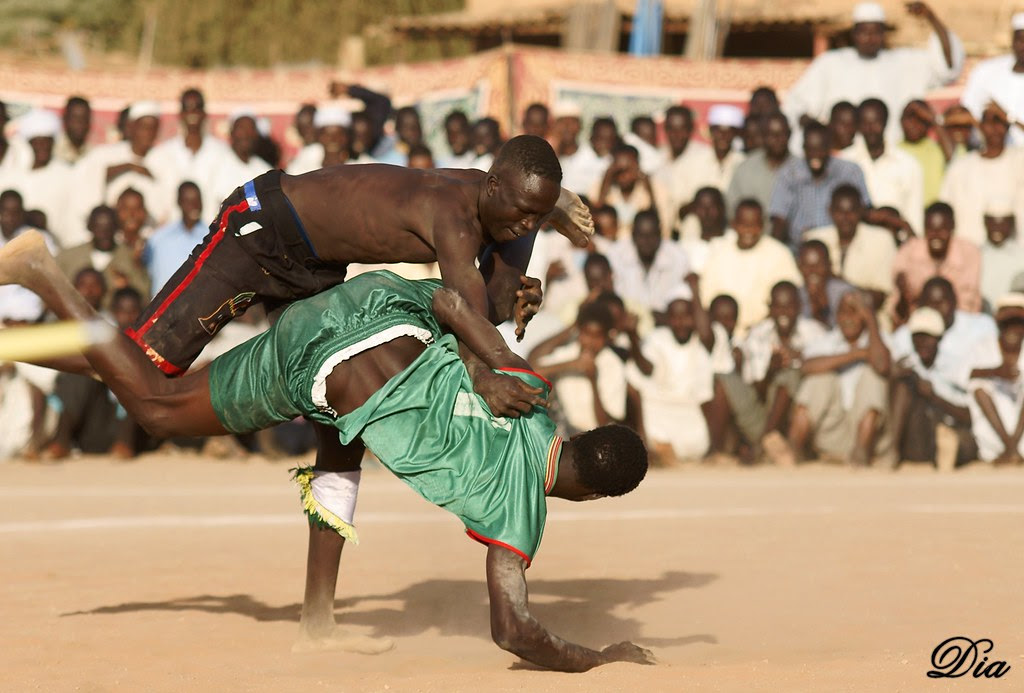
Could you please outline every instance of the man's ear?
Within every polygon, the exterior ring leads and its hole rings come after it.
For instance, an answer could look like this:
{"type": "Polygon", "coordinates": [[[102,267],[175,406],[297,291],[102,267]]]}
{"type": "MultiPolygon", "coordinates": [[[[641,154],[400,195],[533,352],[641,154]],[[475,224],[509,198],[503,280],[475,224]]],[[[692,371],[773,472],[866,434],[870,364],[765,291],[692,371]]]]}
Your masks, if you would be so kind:
{"type": "Polygon", "coordinates": [[[488,173],[486,180],[485,189],[488,196],[493,196],[496,192],[500,184],[499,178],[494,173],[488,173]]]}

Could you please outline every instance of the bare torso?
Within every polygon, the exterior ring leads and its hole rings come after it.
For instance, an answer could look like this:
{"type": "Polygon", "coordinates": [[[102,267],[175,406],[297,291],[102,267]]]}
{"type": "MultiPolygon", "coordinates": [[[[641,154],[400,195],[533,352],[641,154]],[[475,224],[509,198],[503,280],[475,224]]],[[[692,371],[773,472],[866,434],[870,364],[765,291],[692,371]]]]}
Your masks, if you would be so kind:
{"type": "Polygon", "coordinates": [[[485,236],[478,218],[479,184],[487,174],[474,170],[440,173],[379,164],[331,166],[299,176],[281,175],[282,189],[295,209],[318,256],[324,261],[350,263],[431,262],[437,260],[435,234],[470,229],[475,255],[485,246],[485,236]]]}

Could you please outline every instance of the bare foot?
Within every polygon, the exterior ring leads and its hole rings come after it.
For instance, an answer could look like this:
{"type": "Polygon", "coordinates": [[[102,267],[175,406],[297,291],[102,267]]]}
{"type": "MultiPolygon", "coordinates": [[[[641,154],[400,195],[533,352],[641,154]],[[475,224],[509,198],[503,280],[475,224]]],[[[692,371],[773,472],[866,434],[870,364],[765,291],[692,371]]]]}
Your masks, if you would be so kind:
{"type": "Polygon", "coordinates": [[[765,453],[773,464],[780,467],[791,468],[797,466],[797,460],[796,456],[788,442],[778,431],[771,431],[762,438],[762,445],[765,453]]]}
{"type": "Polygon", "coordinates": [[[320,651],[343,651],[364,654],[376,655],[391,650],[394,646],[394,640],[384,637],[378,638],[350,633],[337,626],[331,634],[321,637],[315,637],[305,632],[301,633],[299,640],[292,646],[292,653],[298,653],[320,651]]]}
{"type": "Polygon", "coordinates": [[[24,284],[44,268],[48,262],[52,264],[53,260],[46,245],[44,237],[37,231],[28,231],[18,236],[0,248],[0,284],[24,284]]]}

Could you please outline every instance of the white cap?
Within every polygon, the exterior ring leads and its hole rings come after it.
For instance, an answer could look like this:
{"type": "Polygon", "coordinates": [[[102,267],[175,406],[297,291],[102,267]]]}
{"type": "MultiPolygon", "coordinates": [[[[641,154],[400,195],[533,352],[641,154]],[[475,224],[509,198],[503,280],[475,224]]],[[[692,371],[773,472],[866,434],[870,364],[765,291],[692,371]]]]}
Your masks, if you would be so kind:
{"type": "Polygon", "coordinates": [[[256,124],[257,130],[261,136],[265,138],[270,136],[271,132],[271,122],[269,118],[265,117],[258,117],[256,120],[256,124]]]}
{"type": "Polygon", "coordinates": [[[677,300],[692,301],[693,297],[692,291],[689,285],[685,283],[680,283],[673,287],[666,297],[665,305],[666,307],[677,300]]]}
{"type": "Polygon", "coordinates": [[[885,9],[880,5],[872,2],[864,2],[856,4],[852,13],[852,19],[854,24],[863,23],[886,23],[885,9]]]}
{"type": "Polygon", "coordinates": [[[941,337],[946,329],[945,323],[940,313],[935,309],[928,307],[919,307],[913,313],[908,321],[907,326],[911,334],[925,334],[937,337],[941,337]]]}
{"type": "Polygon", "coordinates": [[[996,300],[995,305],[996,312],[997,311],[1004,308],[1024,308],[1024,293],[1014,292],[1005,294],[996,300]]]}
{"type": "Polygon", "coordinates": [[[989,199],[986,203],[984,209],[984,216],[995,218],[1002,218],[1014,216],[1015,212],[1012,202],[1007,195],[998,195],[989,199]]]}
{"type": "Polygon", "coordinates": [[[37,109],[29,112],[19,119],[18,133],[25,139],[30,140],[37,137],[47,137],[54,138],[61,132],[62,126],[60,118],[52,111],[37,109]]]}
{"type": "Polygon", "coordinates": [[[161,115],[161,106],[155,101],[139,101],[132,104],[129,109],[128,116],[128,121],[134,121],[143,117],[154,117],[159,119],[161,115]]]}
{"type": "Polygon", "coordinates": [[[558,100],[553,105],[551,109],[552,116],[556,119],[573,117],[578,118],[582,115],[582,111],[579,105],[574,102],[566,100],[558,100]]]}
{"type": "Polygon", "coordinates": [[[228,121],[229,128],[234,126],[235,122],[242,117],[246,117],[251,118],[255,124],[257,120],[257,114],[249,107],[239,107],[232,112],[229,116],[228,121]]]}
{"type": "Polygon", "coordinates": [[[717,104],[710,107],[708,114],[708,125],[713,127],[718,126],[738,128],[743,128],[745,116],[742,109],[734,105],[728,104],[717,104]]]}
{"type": "Polygon", "coordinates": [[[1011,27],[1014,32],[1019,31],[1024,31],[1024,12],[1018,12],[1013,15],[1011,19],[1011,27]]]}
{"type": "Polygon", "coordinates": [[[331,102],[318,106],[313,120],[313,124],[315,128],[334,126],[348,127],[351,123],[351,114],[349,110],[336,102],[331,102]]]}

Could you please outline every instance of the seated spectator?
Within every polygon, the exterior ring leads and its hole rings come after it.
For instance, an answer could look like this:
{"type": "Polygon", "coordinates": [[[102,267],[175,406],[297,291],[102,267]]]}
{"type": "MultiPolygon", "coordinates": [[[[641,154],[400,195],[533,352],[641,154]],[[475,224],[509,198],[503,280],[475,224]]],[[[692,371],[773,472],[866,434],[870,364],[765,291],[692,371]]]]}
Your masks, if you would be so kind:
{"type": "MultiPolygon", "coordinates": [[[[664,124],[664,132],[668,146],[665,152],[665,164],[656,176],[666,191],[666,208],[659,211],[662,219],[664,236],[668,237],[676,226],[680,207],[692,200],[700,187],[714,184],[714,172],[718,164],[711,147],[693,138],[695,122],[691,108],[681,105],[675,105],[667,109],[664,124]]],[[[692,235],[682,228],[679,233],[683,237],[692,235]]]]}
{"type": "Polygon", "coordinates": [[[959,237],[959,231],[954,235],[954,212],[947,203],[937,202],[928,207],[925,214],[924,238],[911,238],[899,248],[893,262],[894,283],[899,293],[899,301],[895,311],[897,318],[904,319],[917,304],[926,281],[933,276],[940,276],[949,280],[955,289],[960,310],[977,313],[981,308],[980,280],[981,256],[975,245],[959,237]]]}
{"type": "Polygon", "coordinates": [[[731,373],[737,368],[733,354],[738,316],[738,305],[734,298],[727,294],[719,294],[711,301],[708,311],[715,340],[711,355],[713,373],[731,373]]]}
{"type": "Polygon", "coordinates": [[[611,312],[605,303],[592,302],[581,307],[575,326],[566,329],[538,346],[531,352],[528,360],[535,365],[537,372],[554,383],[552,393],[558,404],[554,413],[561,413],[555,419],[560,421],[565,435],[573,435],[593,425],[600,426],[624,420],[626,410],[626,390],[625,367],[621,359],[610,347],[610,334],[613,327],[611,312]]]}
{"type": "Polygon", "coordinates": [[[603,254],[608,252],[618,238],[620,223],[618,213],[614,207],[608,204],[591,209],[595,227],[595,232],[591,240],[595,251],[603,254]]]}
{"type": "Polygon", "coordinates": [[[792,282],[782,281],[773,286],[770,293],[769,317],[755,324],[738,345],[739,372],[718,375],[737,429],[752,449],[752,457],[758,457],[761,449],[785,447],[785,441],[779,430],[786,422],[793,399],[797,393],[801,378],[800,369],[804,351],[827,334],[819,322],[802,317],[798,289],[792,282]]]}
{"type": "MultiPolygon", "coordinates": [[[[107,387],[101,382],[86,376],[64,373],[57,374],[54,396],[59,414],[54,438],[43,455],[51,460],[67,458],[75,448],[86,454],[107,454],[123,459],[134,457],[140,450],[140,446],[147,437],[142,428],[130,418],[107,387]]],[[[111,304],[111,317],[120,330],[130,329],[142,314],[142,296],[132,288],[123,288],[114,292],[111,304]]],[[[97,296],[82,283],[76,281],[76,286],[94,309],[98,309],[97,296]]],[[[93,270],[85,269],[80,277],[93,270]]],[[[102,277],[97,274],[93,279],[102,277]]]]}
{"type": "Polygon", "coordinates": [[[970,398],[968,404],[971,414],[972,432],[977,443],[980,459],[989,462],[1024,464],[1024,380],[1021,373],[1024,362],[1021,346],[1024,339],[1024,295],[1008,295],[997,304],[996,318],[999,330],[998,338],[981,349],[973,364],[969,389],[970,398]]]}
{"type": "Polygon", "coordinates": [[[981,292],[986,311],[991,312],[997,301],[1010,291],[1014,278],[1024,272],[1024,246],[1018,237],[1016,218],[1009,206],[993,203],[986,211],[984,219],[987,241],[981,248],[981,292]]]}
{"type": "Polygon", "coordinates": [[[805,239],[820,241],[827,247],[832,266],[833,273],[852,285],[871,293],[876,307],[880,307],[886,297],[893,290],[893,272],[892,267],[897,251],[897,247],[892,235],[887,229],[860,222],[864,211],[860,194],[853,185],[841,185],[834,190],[829,210],[833,225],[806,232],[805,239]]]}
{"type": "Polygon", "coordinates": [[[899,148],[887,145],[885,135],[890,112],[882,100],[872,98],[864,101],[858,109],[858,132],[860,136],[851,147],[844,151],[843,157],[857,164],[862,171],[870,198],[874,207],[891,207],[898,211],[900,219],[892,221],[906,231],[918,234],[922,233],[922,219],[924,186],[922,169],[913,157],[899,148]]]}
{"type": "Polygon", "coordinates": [[[985,240],[984,213],[990,203],[1009,201],[1017,216],[1024,218],[1024,150],[1006,147],[1006,138],[1010,125],[1006,114],[996,104],[990,104],[984,111],[979,128],[983,139],[983,147],[980,151],[967,153],[954,159],[947,171],[940,193],[941,199],[947,201],[956,213],[959,236],[979,247],[985,240]]]}
{"type": "Polygon", "coordinates": [[[858,123],[858,116],[857,107],[848,101],[839,101],[831,107],[829,120],[827,125],[831,138],[832,153],[837,156],[853,145],[857,133],[858,123]]]}
{"type": "Polygon", "coordinates": [[[94,269],[103,276],[107,291],[100,298],[103,309],[109,309],[114,290],[130,287],[142,295],[148,295],[150,282],[146,272],[135,259],[131,249],[117,242],[117,215],[114,209],[107,206],[99,206],[93,210],[88,219],[87,228],[93,240],[60,252],[56,261],[66,276],[72,278],[85,268],[94,269]]]}
{"type": "Polygon", "coordinates": [[[702,187],[697,193],[693,201],[680,209],[680,216],[691,214],[698,220],[700,236],[682,238],[679,242],[680,247],[686,252],[692,271],[700,276],[706,263],[712,241],[727,236],[734,239],[735,233],[728,228],[724,197],[719,189],[712,187],[702,187]]]}
{"type": "Polygon", "coordinates": [[[976,449],[972,434],[965,379],[961,377],[962,368],[954,368],[938,359],[941,341],[945,341],[945,326],[942,315],[933,308],[923,306],[916,309],[904,327],[912,340],[912,349],[908,352],[893,350],[892,385],[892,404],[893,438],[898,460],[931,461],[941,471],[951,471],[956,465],[974,458],[976,449]]]}
{"type": "Polygon", "coordinates": [[[573,102],[562,100],[554,103],[552,113],[554,120],[552,131],[552,145],[559,159],[563,172],[562,186],[569,190],[586,192],[592,183],[589,177],[589,172],[575,169],[575,156],[579,151],[580,146],[579,137],[582,129],[581,110],[579,106],[573,102]]]}
{"type": "Polygon", "coordinates": [[[733,147],[744,124],[744,115],[742,109],[730,104],[717,104],[710,107],[708,114],[708,122],[711,142],[716,164],[710,185],[721,190],[727,190],[737,167],[745,158],[744,154],[733,147]]]}
{"type": "MultiPolygon", "coordinates": [[[[618,145],[613,151],[610,165],[599,182],[589,193],[590,200],[597,206],[611,205],[615,210],[620,220],[633,219],[639,211],[663,207],[663,194],[659,184],[648,177],[640,168],[639,153],[635,147],[628,145],[618,145]]],[[[630,232],[630,227],[626,224],[619,227],[618,238],[626,238],[630,232]]]]}
{"type": "Polygon", "coordinates": [[[647,115],[635,116],[631,121],[630,131],[623,136],[623,143],[633,146],[638,150],[641,170],[648,175],[653,175],[665,164],[665,153],[657,147],[657,128],[653,118],[647,115]]]}
{"type": "MultiPolygon", "coordinates": [[[[778,172],[785,163],[792,158],[789,149],[791,130],[787,120],[781,113],[774,113],[764,117],[764,144],[761,149],[749,155],[736,169],[726,195],[730,217],[735,214],[736,207],[741,199],[752,198],[757,200],[765,210],[770,206],[772,192],[778,172]]],[[[765,228],[766,232],[770,232],[770,228],[765,228]]]]}
{"type": "Polygon", "coordinates": [[[148,239],[154,231],[152,220],[147,210],[145,200],[141,192],[129,187],[118,196],[115,207],[120,231],[120,243],[131,249],[136,259],[140,261],[148,239]]]}
{"type": "Polygon", "coordinates": [[[421,143],[410,147],[408,151],[408,167],[416,169],[433,169],[436,167],[431,149],[421,143]]]}
{"type": "Polygon", "coordinates": [[[494,118],[486,117],[477,121],[473,126],[471,132],[472,147],[475,155],[471,168],[475,168],[484,171],[489,171],[495,156],[503,143],[498,122],[494,118]]]}
{"type": "Polygon", "coordinates": [[[468,118],[464,112],[459,110],[449,112],[444,121],[445,134],[449,149],[449,155],[438,160],[439,168],[448,168],[461,169],[472,168],[472,163],[476,156],[471,147],[471,130],[468,118]]]}
{"type": "MultiPolygon", "coordinates": [[[[980,117],[985,106],[990,102],[995,101],[1010,115],[1012,120],[1024,121],[1024,38],[1024,12],[1018,11],[1010,17],[1011,53],[990,58],[979,62],[972,68],[961,96],[962,102],[976,117],[980,117]]],[[[1010,142],[1015,146],[1024,146],[1024,131],[1015,127],[1010,133],[1010,142]]]]}
{"type": "Polygon", "coordinates": [[[40,388],[29,379],[23,376],[15,364],[0,361],[0,417],[3,433],[0,437],[0,462],[13,458],[37,459],[51,434],[48,424],[49,412],[46,395],[40,388]]]}
{"type": "Polygon", "coordinates": [[[177,202],[180,213],[180,219],[157,230],[148,241],[143,256],[143,262],[148,270],[152,288],[152,296],[155,296],[187,260],[193,250],[208,233],[208,228],[201,222],[202,202],[200,190],[195,184],[187,181],[179,186],[177,202]]]}
{"type": "Polygon", "coordinates": [[[843,296],[854,289],[849,283],[833,275],[831,262],[828,249],[822,241],[808,240],[801,244],[797,259],[797,265],[803,280],[800,295],[803,315],[816,320],[829,329],[835,328],[837,324],[838,308],[843,296]]]}
{"type": "Polygon", "coordinates": [[[9,118],[6,104],[0,100],[0,190],[15,188],[20,177],[30,168],[33,158],[31,149],[22,138],[7,136],[7,126],[9,118]]]}
{"type": "Polygon", "coordinates": [[[708,426],[702,408],[714,395],[711,353],[715,340],[707,314],[701,305],[699,294],[692,293],[699,285],[695,280],[679,286],[672,295],[666,309],[666,325],[657,328],[641,342],[635,331],[630,333],[632,363],[627,366],[626,379],[640,394],[642,404],[643,428],[654,456],[664,464],[701,458],[707,453],[710,443],[708,426]]]}
{"type": "Polygon", "coordinates": [[[314,143],[303,147],[290,162],[286,170],[289,175],[300,175],[326,166],[350,163],[364,163],[372,160],[364,154],[358,160],[353,158],[351,148],[351,114],[347,108],[337,103],[326,103],[317,108],[313,121],[317,139],[314,143]]]}
{"type": "Polygon", "coordinates": [[[669,296],[690,272],[690,266],[684,251],[673,241],[662,238],[657,213],[652,210],[644,210],[637,214],[634,220],[631,238],[622,239],[616,242],[613,252],[609,256],[614,271],[616,292],[626,301],[643,307],[645,312],[658,312],[663,311],[669,296]]]}
{"type": "MultiPolygon", "coordinates": [[[[255,113],[244,110],[234,112],[230,119],[230,148],[208,169],[199,172],[206,182],[200,189],[205,205],[201,218],[211,222],[217,217],[220,203],[230,195],[235,189],[272,168],[271,164],[256,154],[256,148],[260,135],[257,126],[255,113]]],[[[179,184],[189,180],[184,177],[179,184]]],[[[176,185],[175,194],[180,190],[176,185]]]]}
{"type": "Polygon", "coordinates": [[[900,121],[903,137],[898,146],[905,152],[913,156],[919,165],[923,176],[923,206],[927,206],[938,200],[947,162],[946,149],[952,150],[952,143],[945,129],[936,125],[936,113],[926,101],[916,99],[909,102],[903,111],[900,121]],[[928,136],[930,132],[934,132],[939,141],[928,136]]]}
{"type": "Polygon", "coordinates": [[[32,150],[33,160],[30,169],[22,174],[14,185],[22,194],[25,207],[29,209],[39,209],[48,217],[46,226],[60,246],[65,249],[86,241],[87,237],[79,223],[70,219],[67,212],[68,198],[71,192],[72,172],[70,165],[54,156],[54,143],[61,130],[61,121],[52,111],[34,110],[22,117],[19,132],[28,142],[32,150]]]}
{"type": "Polygon", "coordinates": [[[802,458],[808,444],[813,455],[838,459],[855,466],[867,466],[873,458],[888,412],[888,381],[890,354],[882,339],[870,299],[851,289],[844,294],[838,308],[836,326],[824,337],[808,345],[804,351],[803,376],[793,408],[786,447],[776,449],[784,454],[775,462],[791,466],[802,458]]]}
{"type": "Polygon", "coordinates": [[[756,200],[749,199],[739,202],[732,226],[736,236],[727,235],[711,243],[701,279],[701,294],[707,296],[730,294],[739,305],[737,329],[740,336],[767,315],[769,291],[777,282],[786,280],[798,283],[802,281],[792,255],[782,243],[764,234],[762,210],[756,200]]]}
{"type": "Polygon", "coordinates": [[[62,122],[62,131],[59,135],[54,146],[54,157],[70,165],[74,164],[86,154],[92,148],[88,141],[92,120],[91,104],[84,98],[79,96],[70,96],[67,101],[63,111],[62,122]]]}
{"type": "Polygon", "coordinates": [[[580,144],[574,153],[559,155],[563,171],[563,187],[582,195],[590,195],[601,183],[606,172],[612,163],[613,151],[618,145],[620,140],[615,121],[609,117],[595,118],[592,125],[589,142],[580,144]]]}
{"type": "MultiPolygon", "coordinates": [[[[615,294],[615,298],[623,304],[624,310],[637,316],[639,323],[637,328],[641,336],[646,336],[653,327],[653,317],[650,310],[643,305],[631,301],[627,302],[614,292],[615,276],[610,262],[607,256],[596,253],[586,255],[582,273],[583,283],[574,285],[571,291],[560,292],[558,303],[552,302],[550,310],[556,310],[564,326],[573,326],[582,305],[595,300],[600,296],[607,293],[615,294]]],[[[542,306],[541,313],[546,310],[542,306]]]]}
{"type": "MultiPolygon", "coordinates": [[[[958,157],[978,149],[979,143],[975,133],[975,128],[978,122],[966,107],[959,103],[953,103],[943,113],[942,129],[946,132],[946,138],[939,138],[940,145],[943,145],[947,163],[958,157]],[[949,149],[943,144],[946,140],[951,144],[949,149]]],[[[940,199],[942,194],[940,189],[940,199]]]]}
{"type": "MultiPolygon", "coordinates": [[[[38,322],[43,316],[45,309],[40,298],[33,292],[16,285],[0,286],[0,325],[10,322],[25,323],[38,322]]],[[[16,190],[10,189],[0,193],[0,247],[22,234],[33,229],[27,223],[21,195],[16,190]]],[[[44,234],[51,254],[57,254],[57,245],[53,243],[48,234],[44,234]]]]}
{"type": "Polygon", "coordinates": [[[390,141],[390,146],[382,147],[373,152],[373,159],[379,162],[402,166],[408,166],[408,158],[411,148],[423,145],[423,132],[419,112],[414,106],[405,106],[397,110],[394,117],[395,129],[395,139],[390,141]]]}
{"type": "Polygon", "coordinates": [[[772,224],[772,233],[775,238],[786,243],[795,251],[807,230],[829,225],[828,209],[834,189],[843,184],[852,184],[861,194],[862,200],[866,207],[871,205],[863,174],[857,164],[830,156],[831,141],[828,130],[819,124],[813,123],[805,127],[803,142],[804,158],[791,158],[779,169],[769,208],[772,224]]]}

